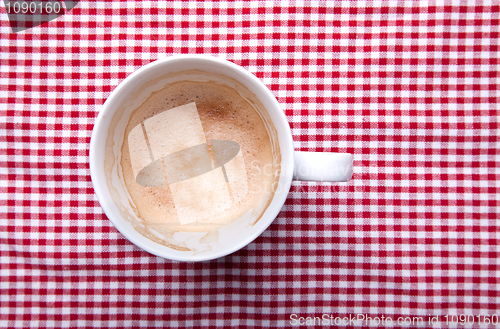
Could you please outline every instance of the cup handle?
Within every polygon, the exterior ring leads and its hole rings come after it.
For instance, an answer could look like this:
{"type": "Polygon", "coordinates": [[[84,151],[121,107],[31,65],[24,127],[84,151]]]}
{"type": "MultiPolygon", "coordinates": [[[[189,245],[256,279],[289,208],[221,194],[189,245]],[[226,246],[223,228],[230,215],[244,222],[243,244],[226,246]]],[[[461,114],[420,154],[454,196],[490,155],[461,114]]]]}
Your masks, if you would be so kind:
{"type": "Polygon", "coordinates": [[[352,154],[344,153],[312,152],[304,152],[296,151],[294,157],[295,163],[293,179],[301,181],[337,182],[346,182],[350,180],[352,176],[353,158],[352,154]]]}

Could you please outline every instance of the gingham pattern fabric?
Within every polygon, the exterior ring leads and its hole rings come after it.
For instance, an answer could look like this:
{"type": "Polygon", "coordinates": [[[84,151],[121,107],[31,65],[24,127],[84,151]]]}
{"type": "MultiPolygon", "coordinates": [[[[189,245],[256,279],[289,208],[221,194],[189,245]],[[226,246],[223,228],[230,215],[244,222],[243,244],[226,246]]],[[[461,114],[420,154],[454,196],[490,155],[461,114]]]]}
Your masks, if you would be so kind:
{"type": "Polygon", "coordinates": [[[486,1],[377,1],[287,2],[237,1],[233,2],[189,1],[80,1],[72,11],[40,26],[13,34],[3,2],[1,6],[0,106],[0,327],[89,328],[276,327],[326,325],[333,327],[495,327],[500,320],[499,211],[499,2],[486,1]],[[205,263],[179,263],[156,257],[135,247],[116,230],[101,209],[91,184],[88,161],[89,142],[95,119],[109,93],[129,74],[156,59],[180,53],[202,53],[225,58],[251,71],[269,87],[281,104],[291,126],[296,150],[347,152],[354,154],[354,176],[349,183],[294,182],[283,210],[269,228],[249,246],[227,257],[205,263]]]}

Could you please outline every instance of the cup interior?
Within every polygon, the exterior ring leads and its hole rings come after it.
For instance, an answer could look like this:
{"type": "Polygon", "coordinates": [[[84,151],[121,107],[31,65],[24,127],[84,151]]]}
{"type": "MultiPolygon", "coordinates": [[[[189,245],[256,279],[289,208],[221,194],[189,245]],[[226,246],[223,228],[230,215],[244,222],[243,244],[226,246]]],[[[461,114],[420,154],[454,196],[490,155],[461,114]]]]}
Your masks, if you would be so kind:
{"type": "Polygon", "coordinates": [[[206,56],[178,56],[161,59],[144,66],[125,79],[112,93],[105,103],[96,120],[90,144],[90,168],[92,181],[99,201],[105,213],[119,231],[135,245],[155,255],[169,259],[183,261],[200,261],[218,258],[242,248],[254,240],[270,225],[281,209],[285,201],[291,184],[293,172],[293,143],[289,126],[285,116],[274,96],[262,82],[248,71],[237,65],[224,60],[206,56]],[[120,150],[124,140],[125,128],[133,111],[154,92],[175,81],[185,79],[185,72],[189,72],[190,76],[201,79],[206,75],[219,77],[223,83],[230,84],[233,80],[244,86],[263,105],[263,119],[272,131],[271,142],[279,154],[278,165],[280,169],[275,193],[269,205],[262,216],[256,219],[248,214],[215,231],[205,232],[176,232],[167,237],[161,236],[154,232],[148,238],[143,234],[144,226],[138,216],[132,200],[125,186],[120,165],[120,150]]]}

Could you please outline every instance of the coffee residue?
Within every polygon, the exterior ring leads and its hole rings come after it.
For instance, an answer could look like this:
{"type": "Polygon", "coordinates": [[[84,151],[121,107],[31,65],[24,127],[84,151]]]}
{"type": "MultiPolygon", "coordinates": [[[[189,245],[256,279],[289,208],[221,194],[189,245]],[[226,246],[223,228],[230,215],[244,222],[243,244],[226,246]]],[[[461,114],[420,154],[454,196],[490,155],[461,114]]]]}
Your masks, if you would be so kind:
{"type": "MultiPolygon", "coordinates": [[[[252,209],[256,221],[261,217],[274,196],[279,170],[276,159],[276,150],[273,155],[273,144],[261,116],[252,105],[234,89],[216,82],[180,81],[168,85],[153,94],[132,113],[126,128],[121,153],[121,166],[126,187],[133,201],[135,210],[143,221],[140,225],[134,225],[138,231],[154,240],[158,240],[151,231],[167,236],[178,231],[193,231],[204,232],[213,231],[239,218],[252,209]],[[217,209],[209,209],[214,215],[209,221],[184,224],[169,185],[159,187],[143,186],[136,181],[129,148],[129,134],[134,127],[144,125],[145,121],[169,110],[190,103],[195,103],[207,142],[225,140],[239,144],[246,174],[248,192],[229,208],[217,212],[217,209]]],[[[233,192],[230,197],[235,201],[233,192]]],[[[226,172],[224,178],[228,180],[226,172]]]]}

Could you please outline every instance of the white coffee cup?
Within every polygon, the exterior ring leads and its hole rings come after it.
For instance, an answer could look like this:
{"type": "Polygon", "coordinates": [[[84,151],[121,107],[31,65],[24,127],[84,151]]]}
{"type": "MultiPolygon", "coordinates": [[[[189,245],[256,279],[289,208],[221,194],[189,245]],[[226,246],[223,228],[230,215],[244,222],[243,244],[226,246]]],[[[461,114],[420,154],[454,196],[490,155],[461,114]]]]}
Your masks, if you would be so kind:
{"type": "Polygon", "coordinates": [[[179,55],[158,60],[139,69],[124,80],[110,95],[96,119],[90,143],[90,169],[92,181],[97,197],[106,215],[120,232],[135,245],[155,255],[173,260],[184,261],[201,261],[215,259],[229,254],[246,246],[262,233],[274,220],[284,205],[293,180],[343,182],[351,179],[353,157],[349,153],[294,152],[292,136],[288,122],[278,102],[269,89],[255,76],[240,66],[225,60],[203,55],[179,55]],[[235,80],[242,84],[256,96],[266,110],[276,131],[281,155],[280,172],[277,189],[269,205],[260,219],[251,225],[243,220],[237,220],[219,229],[207,239],[207,233],[193,232],[181,232],[174,237],[179,244],[186,248],[177,248],[153,241],[136,230],[138,219],[132,205],[132,201],[124,184],[120,166],[120,152],[123,141],[125,127],[132,111],[137,106],[162,85],[162,77],[170,73],[181,72],[189,70],[197,70],[211,74],[219,74],[235,80]],[[115,115],[118,111],[122,111],[119,117],[115,115]]]}

